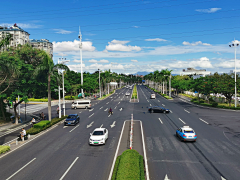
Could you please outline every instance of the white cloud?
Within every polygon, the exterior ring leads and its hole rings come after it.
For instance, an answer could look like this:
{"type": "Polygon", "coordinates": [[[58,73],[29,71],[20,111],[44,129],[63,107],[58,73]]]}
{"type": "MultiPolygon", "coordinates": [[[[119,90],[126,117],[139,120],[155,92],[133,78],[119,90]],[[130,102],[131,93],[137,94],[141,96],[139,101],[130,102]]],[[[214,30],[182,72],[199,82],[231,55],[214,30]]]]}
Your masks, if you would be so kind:
{"type": "Polygon", "coordinates": [[[209,46],[212,45],[207,43],[203,43],[200,41],[194,42],[192,43],[184,41],[182,44],[184,45],[191,46],[203,45],[204,46],[209,46]]]}
{"type": "Polygon", "coordinates": [[[131,27],[137,28],[141,27],[139,26],[133,26],[131,27]]]}
{"type": "MultiPolygon", "coordinates": [[[[235,60],[233,59],[229,59],[231,60],[223,60],[215,65],[217,66],[215,67],[224,68],[234,68],[235,66],[235,60]]],[[[236,61],[236,66],[239,70],[240,66],[240,61],[236,61]]]]}
{"type": "Polygon", "coordinates": [[[91,36],[95,36],[97,34],[89,33],[84,33],[84,35],[91,36]]]}
{"type": "Polygon", "coordinates": [[[55,33],[62,34],[69,34],[73,33],[73,31],[69,31],[62,29],[54,29],[53,30],[57,32],[55,33]]]}
{"type": "Polygon", "coordinates": [[[207,9],[196,9],[195,11],[206,13],[214,13],[222,9],[223,8],[209,8],[207,9]]]}
{"type": "Polygon", "coordinates": [[[145,41],[155,41],[159,42],[163,41],[167,41],[168,40],[157,38],[153,38],[155,39],[145,39],[145,41]]]}
{"type": "Polygon", "coordinates": [[[138,60],[130,60],[133,62],[138,62],[138,60]]]}
{"type": "MultiPolygon", "coordinates": [[[[75,40],[73,41],[69,41],[55,42],[54,40],[53,45],[53,47],[54,53],[65,52],[71,52],[75,51],[76,52],[80,50],[79,47],[79,41],[75,40]]],[[[83,43],[82,41],[82,47],[83,51],[93,51],[96,49],[94,48],[96,47],[92,46],[92,42],[88,41],[84,41],[83,43]]]]}
{"type": "MultiPolygon", "coordinates": [[[[80,63],[81,63],[81,60],[74,59],[73,62],[80,63]]],[[[82,62],[84,62],[83,60],[82,62]]]]}
{"type": "MultiPolygon", "coordinates": [[[[16,23],[17,25],[18,26],[23,29],[33,29],[42,27],[42,25],[38,25],[31,23],[16,23]]],[[[4,26],[9,27],[13,26],[15,23],[3,23],[1,24],[0,25],[0,26],[4,26]]]]}
{"type": "Polygon", "coordinates": [[[141,48],[138,46],[124,45],[130,41],[124,41],[114,40],[116,39],[112,40],[113,41],[107,43],[110,44],[106,46],[106,50],[111,51],[129,51],[127,52],[132,51],[141,51],[141,48]]]}
{"type": "Polygon", "coordinates": [[[92,59],[87,62],[94,63],[109,63],[109,61],[104,59],[98,61],[94,59],[92,59]]]}

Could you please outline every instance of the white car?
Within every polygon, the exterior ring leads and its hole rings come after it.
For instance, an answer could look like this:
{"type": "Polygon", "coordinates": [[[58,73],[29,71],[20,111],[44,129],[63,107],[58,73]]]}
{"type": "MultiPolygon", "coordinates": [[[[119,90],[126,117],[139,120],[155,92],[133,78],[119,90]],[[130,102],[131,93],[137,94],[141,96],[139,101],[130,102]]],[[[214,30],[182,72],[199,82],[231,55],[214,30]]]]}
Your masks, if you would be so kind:
{"type": "Polygon", "coordinates": [[[105,128],[96,128],[91,134],[90,132],[89,144],[92,145],[98,145],[105,144],[107,139],[108,139],[108,130],[105,128]]]}
{"type": "Polygon", "coordinates": [[[127,96],[130,96],[130,93],[128,92],[127,91],[125,95],[127,96]]]}
{"type": "Polygon", "coordinates": [[[155,99],[156,97],[156,95],[155,94],[151,94],[150,99],[155,99]]]}

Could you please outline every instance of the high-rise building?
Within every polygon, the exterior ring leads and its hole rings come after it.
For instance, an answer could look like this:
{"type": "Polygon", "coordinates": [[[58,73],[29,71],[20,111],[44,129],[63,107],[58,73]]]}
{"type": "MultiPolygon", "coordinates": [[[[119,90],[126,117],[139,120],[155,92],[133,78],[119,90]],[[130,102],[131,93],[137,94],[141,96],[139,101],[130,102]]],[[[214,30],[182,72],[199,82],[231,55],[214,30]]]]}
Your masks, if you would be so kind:
{"type": "Polygon", "coordinates": [[[51,58],[53,57],[53,45],[50,41],[49,43],[49,40],[45,39],[38,40],[34,39],[30,39],[30,43],[33,48],[37,48],[38,49],[43,50],[48,53],[51,58]]]}

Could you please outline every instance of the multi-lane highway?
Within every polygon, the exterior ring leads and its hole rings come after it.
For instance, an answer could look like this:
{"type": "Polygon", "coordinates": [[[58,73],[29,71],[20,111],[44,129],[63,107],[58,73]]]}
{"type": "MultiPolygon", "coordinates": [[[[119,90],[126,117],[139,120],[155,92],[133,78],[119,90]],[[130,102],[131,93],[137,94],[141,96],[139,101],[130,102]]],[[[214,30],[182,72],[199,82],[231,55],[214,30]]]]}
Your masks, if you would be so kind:
{"type": "MultiPolygon", "coordinates": [[[[150,179],[154,180],[165,179],[177,180],[186,179],[221,179],[237,180],[240,176],[240,150],[239,137],[230,138],[236,134],[230,128],[226,134],[226,128],[231,126],[220,126],[218,122],[227,125],[227,121],[229,116],[233,118],[238,116],[238,112],[215,110],[193,106],[176,98],[171,101],[163,98],[157,95],[156,99],[150,99],[151,91],[143,86],[138,86],[139,103],[129,103],[129,96],[125,96],[125,93],[130,90],[125,88],[118,90],[110,97],[104,100],[94,102],[92,109],[85,110],[78,110],[71,109],[69,103],[66,110],[67,114],[78,113],[80,117],[80,123],[76,126],[65,127],[61,124],[15,151],[12,152],[0,159],[0,175],[1,179],[59,179],[104,180],[108,179],[109,174],[117,146],[123,123],[125,120],[129,120],[132,113],[135,120],[141,120],[143,125],[150,179]],[[89,133],[98,127],[106,127],[109,131],[109,138],[104,146],[88,146],[89,133]],[[197,142],[193,143],[189,142],[181,142],[175,135],[176,129],[184,125],[190,125],[196,132],[198,137],[197,142]],[[152,114],[147,112],[148,106],[160,105],[171,110],[169,114],[154,113],[152,114]],[[113,110],[113,115],[108,116],[108,110],[111,106],[113,110]]],[[[235,130],[240,129],[237,121],[235,121],[235,130]]]]}

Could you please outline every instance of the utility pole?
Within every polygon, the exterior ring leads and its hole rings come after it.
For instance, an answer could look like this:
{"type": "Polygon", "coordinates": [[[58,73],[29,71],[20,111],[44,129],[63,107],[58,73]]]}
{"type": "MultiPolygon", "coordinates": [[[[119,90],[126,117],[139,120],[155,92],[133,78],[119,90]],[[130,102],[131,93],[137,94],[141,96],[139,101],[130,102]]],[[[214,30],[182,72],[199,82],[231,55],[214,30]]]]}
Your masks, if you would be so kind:
{"type": "Polygon", "coordinates": [[[100,69],[98,69],[99,73],[99,85],[100,95],[100,99],[101,97],[101,91],[100,78],[100,69]]]}

